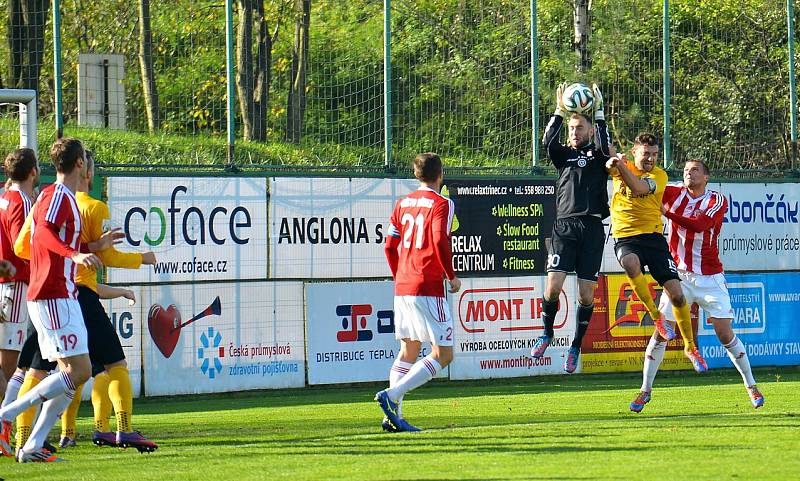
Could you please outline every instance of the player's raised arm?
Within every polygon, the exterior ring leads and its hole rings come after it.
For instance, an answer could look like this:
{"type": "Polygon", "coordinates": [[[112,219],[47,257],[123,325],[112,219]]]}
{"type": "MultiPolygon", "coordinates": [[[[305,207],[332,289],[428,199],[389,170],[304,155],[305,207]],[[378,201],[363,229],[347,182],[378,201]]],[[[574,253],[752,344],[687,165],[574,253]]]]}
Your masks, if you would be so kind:
{"type": "Polygon", "coordinates": [[[556,108],[546,126],[542,142],[542,148],[557,168],[563,167],[565,161],[571,150],[559,142],[559,137],[564,120],[569,114],[563,104],[562,95],[565,83],[561,83],[556,90],[556,108]]]}
{"type": "Polygon", "coordinates": [[[603,156],[609,158],[615,154],[611,151],[613,147],[610,135],[605,118],[604,111],[604,102],[602,94],[597,84],[593,84],[592,88],[594,96],[593,106],[596,131],[597,148],[603,156]]]}
{"type": "Polygon", "coordinates": [[[631,191],[635,195],[640,196],[654,193],[656,191],[657,187],[655,180],[649,177],[640,178],[633,173],[627,165],[624,155],[618,153],[618,160],[614,165],[619,176],[631,191]]]}

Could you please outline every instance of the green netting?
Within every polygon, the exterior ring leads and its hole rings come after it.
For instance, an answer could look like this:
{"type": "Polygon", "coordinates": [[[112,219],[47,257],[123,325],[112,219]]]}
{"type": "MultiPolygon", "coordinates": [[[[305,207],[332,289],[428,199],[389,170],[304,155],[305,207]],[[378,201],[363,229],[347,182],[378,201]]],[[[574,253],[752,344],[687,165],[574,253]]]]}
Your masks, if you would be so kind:
{"type": "MultiPolygon", "coordinates": [[[[606,97],[606,111],[613,136],[621,149],[627,149],[638,132],[663,133],[662,4],[660,0],[538,0],[539,85],[531,88],[530,3],[501,0],[391,0],[392,151],[395,168],[402,172],[417,152],[431,150],[441,153],[454,172],[495,174],[552,173],[550,162],[543,158],[537,170],[531,168],[534,147],[553,108],[555,87],[563,80],[599,83],[606,97]],[[575,42],[575,6],[589,7],[590,27],[583,42],[575,42]],[[532,132],[532,91],[538,91],[539,131],[532,132]]],[[[157,164],[167,171],[172,165],[217,166],[203,169],[220,172],[228,162],[224,0],[65,0],[61,2],[65,134],[85,139],[105,165],[138,165],[144,171],[157,164]],[[80,54],[101,55],[84,58],[83,89],[78,84],[80,54]],[[121,85],[123,94],[108,95],[107,83],[121,85]],[[152,63],[152,83],[145,82],[144,65],[152,63]],[[79,98],[92,105],[82,110],[79,98]]],[[[234,164],[241,170],[295,173],[342,172],[382,172],[386,139],[384,111],[383,0],[235,0],[233,20],[236,81],[234,164]]],[[[701,157],[727,176],[795,176],[790,137],[786,4],[779,0],[673,0],[670,11],[671,55],[671,163],[677,168],[689,157],[701,157]]],[[[0,10],[9,14],[0,27],[3,88],[31,86],[39,90],[40,153],[53,141],[54,105],[52,2],[45,0],[0,0],[0,10]]],[[[7,150],[18,142],[16,106],[0,108],[0,148],[7,150]]]]}
{"type": "Polygon", "coordinates": [[[674,95],[672,99],[674,159],[679,162],[695,157],[707,160],[713,168],[744,169],[784,169],[791,165],[789,122],[788,46],[786,32],[786,3],[778,0],[746,0],[734,2],[677,0],[672,3],[671,19],[672,29],[672,71],[674,95]]]}

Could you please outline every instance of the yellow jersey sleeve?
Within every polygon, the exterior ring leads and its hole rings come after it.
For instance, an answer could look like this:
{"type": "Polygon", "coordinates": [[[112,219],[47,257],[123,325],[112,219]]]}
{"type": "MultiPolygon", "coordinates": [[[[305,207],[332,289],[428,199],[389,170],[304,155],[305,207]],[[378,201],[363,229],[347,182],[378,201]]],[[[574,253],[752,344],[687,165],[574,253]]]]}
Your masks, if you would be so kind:
{"type": "MultiPolygon", "coordinates": [[[[79,192],[77,196],[78,204],[82,222],[81,241],[85,244],[99,240],[108,225],[110,218],[110,212],[107,205],[103,202],[93,198],[83,192],[79,192]]],[[[104,267],[113,267],[135,269],[141,267],[142,257],[141,253],[123,253],[111,247],[94,253],[102,260],[104,267]]],[[[90,288],[95,291],[97,290],[97,277],[95,271],[79,265],[76,277],[76,283],[90,288]]]]}
{"type": "Polygon", "coordinates": [[[643,195],[636,195],[631,192],[619,174],[613,175],[613,193],[611,203],[611,230],[614,238],[624,238],[638,235],[664,232],[661,211],[661,204],[668,180],[668,176],[664,170],[655,166],[651,172],[640,171],[634,164],[628,162],[628,167],[638,178],[649,181],[655,187],[654,191],[643,195]]]}
{"type": "Polygon", "coordinates": [[[26,218],[22,228],[17,238],[14,243],[13,249],[15,254],[21,259],[30,260],[31,254],[31,227],[33,219],[33,208],[31,208],[29,214],[26,218]]]}

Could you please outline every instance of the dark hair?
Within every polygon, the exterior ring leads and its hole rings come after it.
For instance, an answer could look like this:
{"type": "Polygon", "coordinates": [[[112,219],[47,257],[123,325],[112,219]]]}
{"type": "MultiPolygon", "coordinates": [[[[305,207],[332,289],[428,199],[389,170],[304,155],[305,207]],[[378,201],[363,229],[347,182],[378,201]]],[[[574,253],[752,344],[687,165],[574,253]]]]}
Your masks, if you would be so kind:
{"type": "Polygon", "coordinates": [[[35,151],[29,148],[19,148],[8,154],[5,159],[4,166],[6,176],[13,181],[25,181],[30,175],[33,169],[37,167],[37,161],[35,151]]]}
{"type": "Polygon", "coordinates": [[[710,175],[710,170],[705,162],[705,161],[698,159],[690,159],[686,161],[687,165],[689,163],[697,163],[701,165],[703,170],[704,175],[710,175]]]}
{"type": "Polygon", "coordinates": [[[413,162],[414,174],[417,179],[423,182],[435,182],[442,173],[442,162],[439,156],[436,153],[430,152],[417,155],[413,162]]]}
{"type": "Polygon", "coordinates": [[[574,117],[582,118],[587,121],[589,125],[593,125],[594,123],[592,119],[588,114],[582,113],[571,113],[569,119],[576,118],[574,117]]]}
{"type": "Polygon", "coordinates": [[[68,174],[72,172],[77,164],[78,159],[85,158],[86,153],[82,144],[78,139],[65,137],[57,140],[52,146],[50,152],[50,157],[58,173],[68,174]]]}
{"type": "Polygon", "coordinates": [[[655,146],[659,146],[659,140],[654,134],[646,133],[640,133],[634,140],[634,145],[642,145],[655,146]]]}
{"type": "Polygon", "coordinates": [[[94,159],[94,155],[92,151],[87,149],[88,150],[85,150],[87,166],[87,171],[95,169],[94,168],[95,163],[94,159]]]}

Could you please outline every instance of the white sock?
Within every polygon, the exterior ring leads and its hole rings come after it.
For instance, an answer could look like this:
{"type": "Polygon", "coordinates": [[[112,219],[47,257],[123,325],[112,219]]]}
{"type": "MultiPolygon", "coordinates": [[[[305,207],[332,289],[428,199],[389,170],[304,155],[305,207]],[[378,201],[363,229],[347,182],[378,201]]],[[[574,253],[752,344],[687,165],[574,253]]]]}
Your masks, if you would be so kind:
{"type": "Polygon", "coordinates": [[[424,384],[434,377],[439,371],[442,368],[436,359],[429,355],[413,364],[408,373],[400,381],[396,386],[390,387],[387,391],[390,399],[395,402],[400,399],[408,392],[424,384]]]}
{"type": "Polygon", "coordinates": [[[738,337],[736,335],[731,342],[724,346],[727,350],[728,356],[731,360],[742,377],[746,387],[752,386],[756,384],[751,369],[748,356],[745,347],[738,337]]]}
{"type": "Polygon", "coordinates": [[[69,391],[74,392],[75,387],[68,375],[63,372],[57,372],[48,376],[32,389],[19,399],[0,409],[0,419],[5,420],[13,420],[19,414],[29,408],[37,405],[48,400],[53,399],[69,391]]]}
{"type": "Polygon", "coordinates": [[[55,424],[60,418],[62,413],[67,409],[73,398],[76,391],[72,390],[45,402],[28,439],[23,447],[23,451],[30,453],[35,451],[42,447],[45,440],[48,434],[55,424]]]}
{"type": "MultiPolygon", "coordinates": [[[[394,388],[409,371],[414,364],[403,361],[399,357],[395,359],[390,370],[389,379],[389,386],[394,388]]],[[[402,396],[397,402],[398,407],[397,410],[398,416],[402,417],[402,396]]]]}
{"type": "Polygon", "coordinates": [[[640,391],[650,392],[657,372],[664,358],[667,345],[667,342],[658,342],[655,338],[651,337],[645,352],[643,371],[643,383],[640,391]]]}
{"type": "Polygon", "coordinates": [[[4,407],[16,400],[19,391],[24,381],[25,371],[16,370],[8,382],[4,397],[0,408],[4,407]]]}

